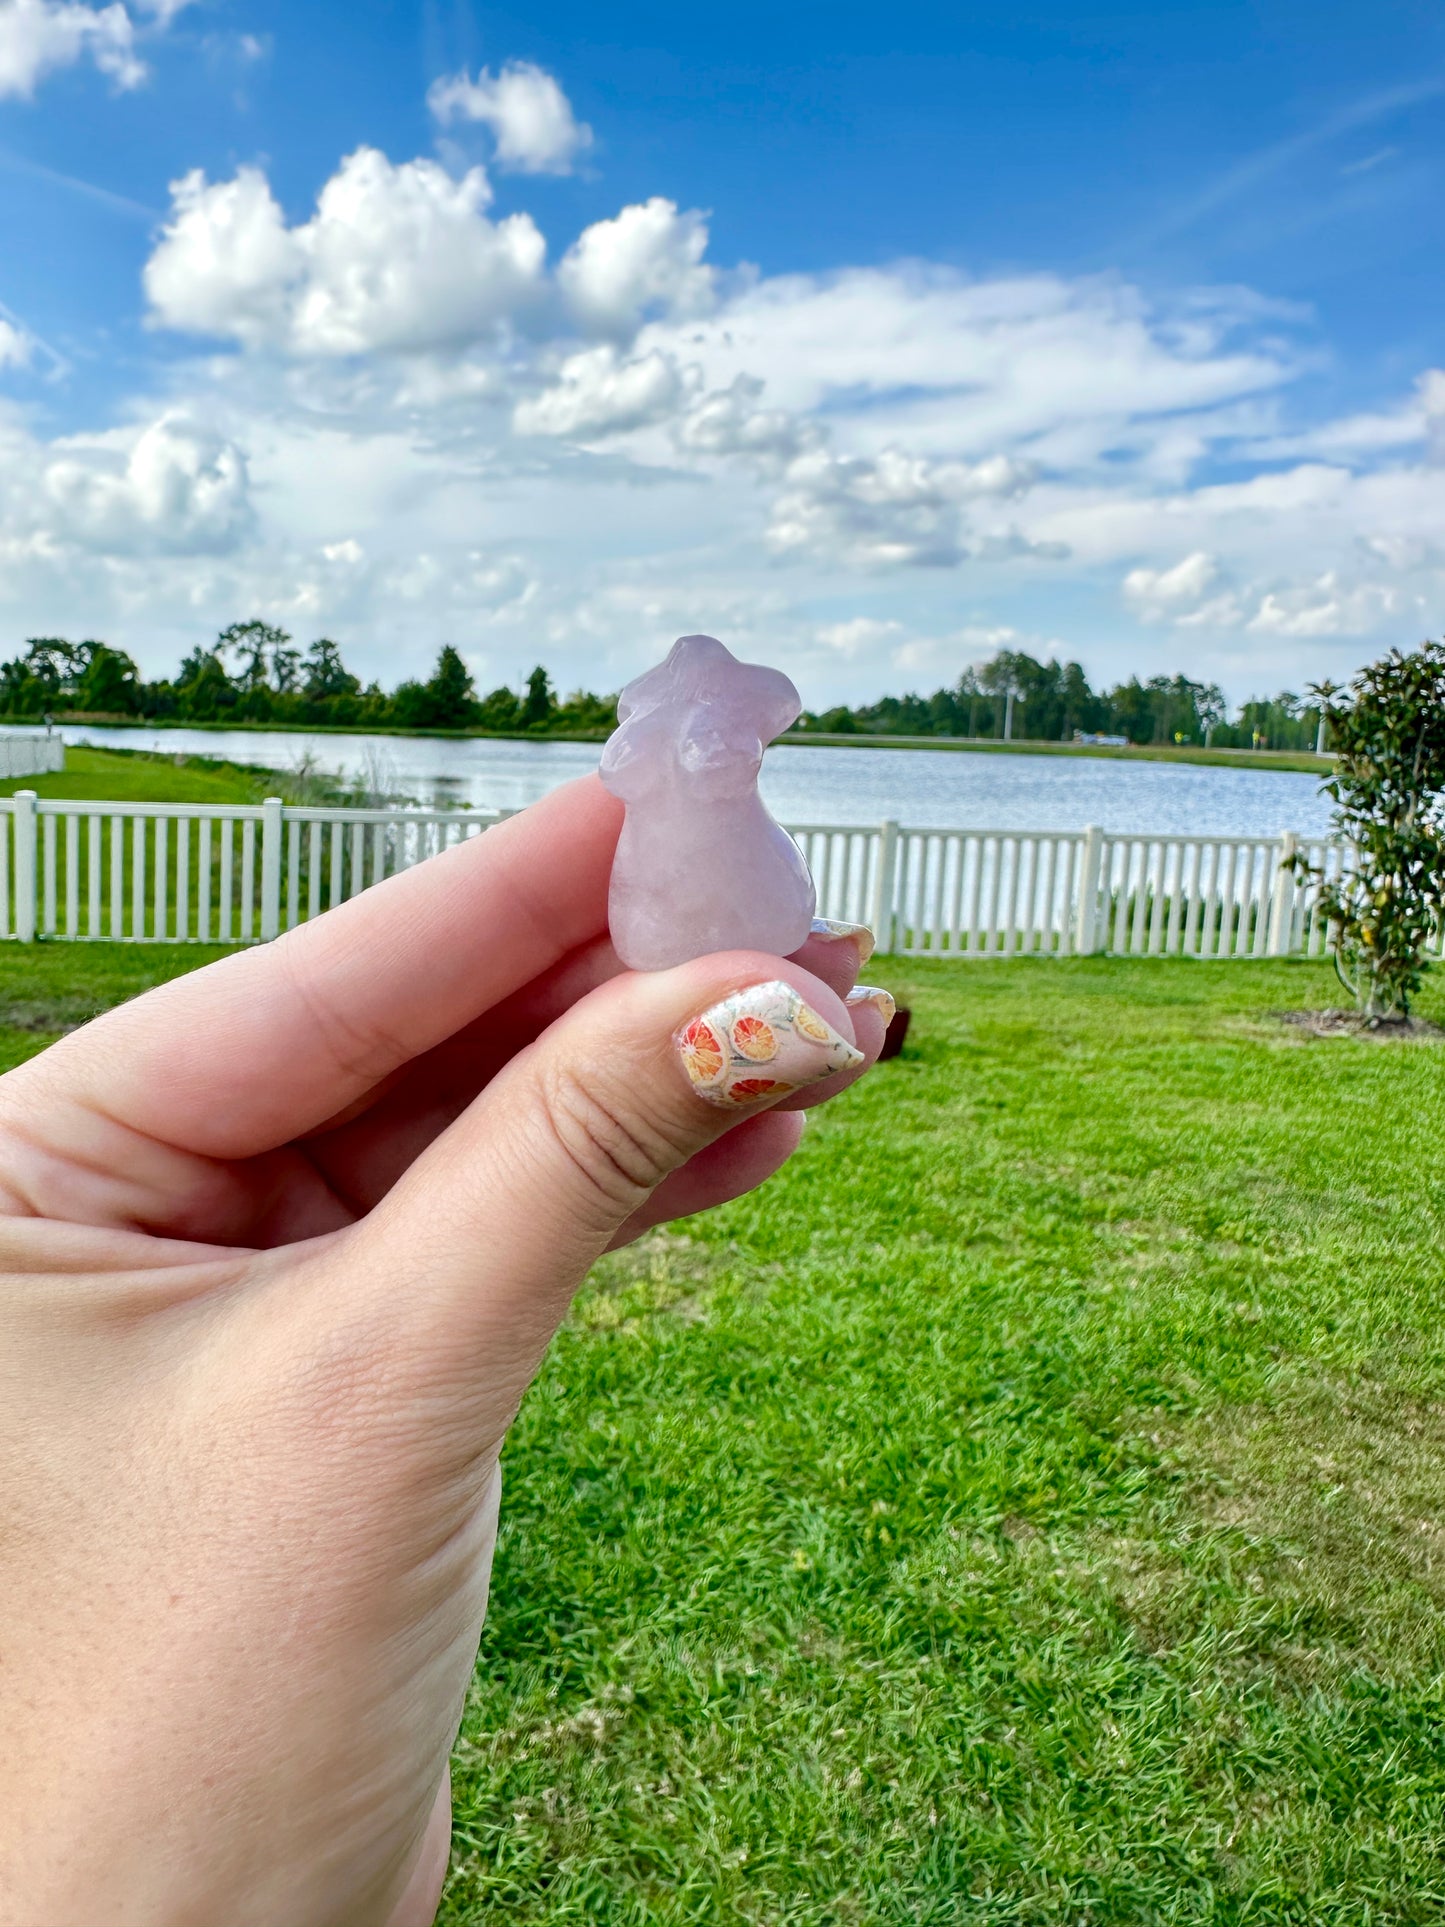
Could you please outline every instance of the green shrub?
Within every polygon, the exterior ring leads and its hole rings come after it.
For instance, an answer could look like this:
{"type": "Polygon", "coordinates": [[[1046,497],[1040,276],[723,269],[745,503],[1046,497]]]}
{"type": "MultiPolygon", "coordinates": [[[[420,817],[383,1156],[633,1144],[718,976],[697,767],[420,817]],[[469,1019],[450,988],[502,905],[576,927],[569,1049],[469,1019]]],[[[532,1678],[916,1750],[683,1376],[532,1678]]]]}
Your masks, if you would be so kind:
{"type": "Polygon", "coordinates": [[[1323,786],[1336,802],[1335,826],[1352,846],[1353,858],[1343,877],[1331,880],[1301,856],[1295,868],[1320,882],[1320,902],[1331,923],[1331,943],[1337,972],[1368,1022],[1405,1015],[1429,965],[1427,946],[1438,933],[1445,904],[1445,645],[1428,641],[1409,654],[1396,650],[1362,670],[1344,692],[1322,684],[1314,691],[1324,707],[1337,768],[1323,786]]]}

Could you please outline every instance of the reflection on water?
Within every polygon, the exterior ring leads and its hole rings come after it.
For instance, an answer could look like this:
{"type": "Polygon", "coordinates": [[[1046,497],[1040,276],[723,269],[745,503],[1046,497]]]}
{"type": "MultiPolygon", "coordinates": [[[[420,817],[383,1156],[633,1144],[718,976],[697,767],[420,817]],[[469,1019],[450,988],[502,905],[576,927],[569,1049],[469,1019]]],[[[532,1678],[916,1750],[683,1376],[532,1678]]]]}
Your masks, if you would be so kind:
{"type": "MultiPolygon", "coordinates": [[[[1169,764],[968,752],[786,746],[771,749],[765,763],[762,789],[774,813],[789,823],[873,824],[889,816],[908,826],[949,828],[1078,829],[1092,822],[1117,833],[1275,835],[1286,829],[1315,836],[1329,828],[1329,806],[1314,775],[1169,764]]],[[[215,756],[275,768],[295,768],[303,759],[353,780],[375,781],[377,776],[418,802],[449,807],[519,808],[597,765],[598,745],[353,735],[303,735],[280,732],[65,728],[66,741],[215,756]]]]}

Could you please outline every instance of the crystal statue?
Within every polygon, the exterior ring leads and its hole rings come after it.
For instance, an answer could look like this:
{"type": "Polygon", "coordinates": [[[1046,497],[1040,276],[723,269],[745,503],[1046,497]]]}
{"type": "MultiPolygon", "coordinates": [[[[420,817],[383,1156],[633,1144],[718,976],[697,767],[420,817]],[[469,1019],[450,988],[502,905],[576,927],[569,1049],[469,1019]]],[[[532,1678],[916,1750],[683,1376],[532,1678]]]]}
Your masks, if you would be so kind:
{"type": "Polygon", "coordinates": [[[744,948],[786,957],[801,947],[809,933],[815,906],[815,887],[801,852],[760,800],[756,785],[765,746],[799,716],[802,702],[791,680],[775,668],[739,662],[722,643],[705,635],[680,638],[663,662],[629,683],[618,702],[619,724],[600,761],[602,781],[627,807],[611,878],[609,913],[613,942],[621,962],[635,970],[664,969],[717,951],[744,948]]]}

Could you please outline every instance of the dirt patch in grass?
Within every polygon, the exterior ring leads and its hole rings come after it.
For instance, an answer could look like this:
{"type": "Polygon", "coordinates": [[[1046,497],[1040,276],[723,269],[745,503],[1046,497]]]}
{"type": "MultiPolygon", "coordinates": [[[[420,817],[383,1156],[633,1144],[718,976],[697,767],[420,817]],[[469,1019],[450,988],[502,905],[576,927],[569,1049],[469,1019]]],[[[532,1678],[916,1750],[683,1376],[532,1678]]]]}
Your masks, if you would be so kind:
{"type": "Polygon", "coordinates": [[[1259,1662],[1313,1684],[1359,1664],[1389,1672],[1410,1661],[1432,1668],[1445,1649],[1445,1403],[1409,1397],[1388,1384],[1316,1384],[1301,1400],[1273,1409],[1250,1406],[1210,1414],[1149,1435],[1177,1480],[1177,1529],[1113,1543],[1111,1589],[1154,1651],[1217,1636],[1222,1658],[1249,1669],[1259,1662]]]}
{"type": "Polygon", "coordinates": [[[1445,1028],[1427,1020],[1409,1016],[1366,1019],[1356,1011],[1337,1008],[1281,1011],[1271,1013],[1274,1021],[1316,1038],[1361,1037],[1385,1041],[1438,1041],[1445,1037],[1445,1028]]]}
{"type": "Polygon", "coordinates": [[[658,1227],[623,1249],[608,1254],[595,1266],[574,1312],[575,1321],[588,1331],[633,1333],[641,1330],[646,1320],[664,1315],[684,1324],[706,1321],[708,1287],[724,1263],[717,1250],[665,1227],[658,1227]]]}
{"type": "Polygon", "coordinates": [[[66,1035],[91,1021],[109,1006],[85,997],[62,996],[48,999],[0,999],[0,1029],[51,1037],[66,1035]]]}

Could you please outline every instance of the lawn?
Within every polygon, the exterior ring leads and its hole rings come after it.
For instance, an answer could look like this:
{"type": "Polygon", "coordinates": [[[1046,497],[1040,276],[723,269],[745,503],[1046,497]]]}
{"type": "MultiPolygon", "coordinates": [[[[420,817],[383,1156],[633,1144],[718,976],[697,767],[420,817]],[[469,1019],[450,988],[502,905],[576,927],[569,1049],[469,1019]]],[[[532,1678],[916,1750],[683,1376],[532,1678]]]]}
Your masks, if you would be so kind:
{"type": "MultiPolygon", "coordinates": [[[[490,1620],[455,1765],[458,1826],[445,1923],[964,1923],[1081,1927],[1115,1923],[1440,1923],[1445,1913],[1445,1044],[1306,1038],[1268,1015],[1336,994],[1319,966],[1092,960],[875,966],[916,1012],[909,1052],[815,1121],[792,1168],[762,1194],[606,1262],[582,1298],[514,1432],[490,1620]]],[[[107,1000],[190,961],[181,952],[53,948],[5,954],[7,1062],[42,1042],[44,1010],[107,1000]]],[[[1421,1008],[1445,1017],[1445,984],[1421,1008]]]]}
{"type": "Polygon", "coordinates": [[[207,804],[257,804],[269,794],[284,793],[276,788],[275,773],[212,759],[67,746],[65,772],[0,781],[0,796],[9,796],[20,790],[34,790],[39,796],[87,800],[96,798],[119,802],[193,802],[207,804]]]}

